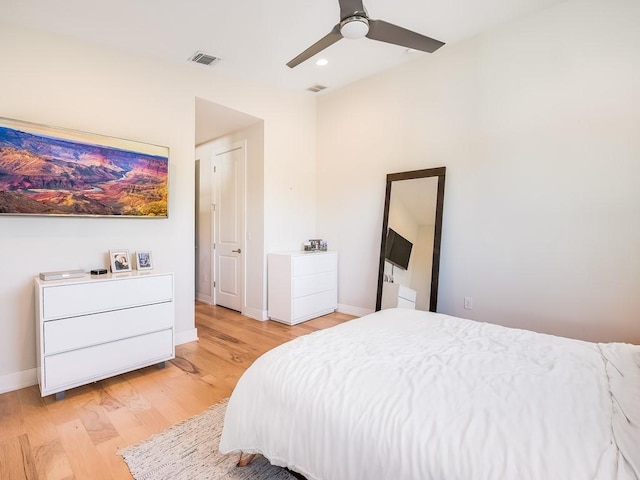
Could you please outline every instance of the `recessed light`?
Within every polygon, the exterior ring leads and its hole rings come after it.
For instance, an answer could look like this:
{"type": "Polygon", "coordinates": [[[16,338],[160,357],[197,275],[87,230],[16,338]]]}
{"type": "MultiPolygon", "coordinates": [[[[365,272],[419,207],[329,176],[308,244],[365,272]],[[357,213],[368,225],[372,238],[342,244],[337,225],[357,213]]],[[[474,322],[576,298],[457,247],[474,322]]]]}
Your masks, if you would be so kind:
{"type": "Polygon", "coordinates": [[[323,58],[316,60],[316,65],[319,66],[324,66],[328,64],[328,60],[324,58],[323,58]]]}
{"type": "Polygon", "coordinates": [[[412,54],[416,53],[418,50],[410,48],[407,48],[405,51],[405,53],[409,55],[412,54]]]}

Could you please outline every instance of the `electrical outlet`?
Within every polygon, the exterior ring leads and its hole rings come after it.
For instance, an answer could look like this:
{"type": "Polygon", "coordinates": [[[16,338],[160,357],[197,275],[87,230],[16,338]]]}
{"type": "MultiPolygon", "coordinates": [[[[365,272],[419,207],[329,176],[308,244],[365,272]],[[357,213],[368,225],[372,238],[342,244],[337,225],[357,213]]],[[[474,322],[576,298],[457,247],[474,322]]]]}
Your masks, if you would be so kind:
{"type": "Polygon", "coordinates": [[[473,299],[470,297],[464,297],[464,309],[472,310],[473,308],[473,299]]]}

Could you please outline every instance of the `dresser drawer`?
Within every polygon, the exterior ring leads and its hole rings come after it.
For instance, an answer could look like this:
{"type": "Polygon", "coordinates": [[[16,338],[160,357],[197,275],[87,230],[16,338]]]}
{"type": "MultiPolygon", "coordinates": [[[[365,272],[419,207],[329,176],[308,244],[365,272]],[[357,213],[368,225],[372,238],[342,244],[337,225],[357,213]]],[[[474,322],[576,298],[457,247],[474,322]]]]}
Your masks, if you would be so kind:
{"type": "Polygon", "coordinates": [[[417,295],[417,291],[400,284],[399,283],[398,292],[398,297],[407,301],[415,303],[417,295]]]}
{"type": "Polygon", "coordinates": [[[335,272],[326,272],[315,275],[309,275],[297,277],[293,280],[293,299],[322,292],[329,290],[336,290],[336,277],[335,272]]]}
{"type": "Polygon", "coordinates": [[[293,257],[293,261],[292,272],[294,277],[299,276],[327,272],[332,272],[337,270],[337,255],[333,253],[310,253],[293,257]]]}
{"type": "Polygon", "coordinates": [[[46,286],[42,290],[42,316],[44,321],[59,318],[77,316],[149,304],[172,301],[173,295],[173,275],[160,275],[155,276],[127,278],[101,281],[97,280],[91,282],[46,286]]]}
{"type": "Polygon", "coordinates": [[[293,312],[292,319],[296,321],[302,321],[325,313],[337,309],[337,290],[331,290],[298,298],[293,300],[293,312]]]}
{"type": "Polygon", "coordinates": [[[44,354],[49,355],[104,343],[166,329],[173,327],[174,317],[174,303],[161,303],[143,307],[137,307],[86,316],[82,316],[48,321],[43,324],[44,332],[44,354]]]}
{"type": "Polygon", "coordinates": [[[400,297],[398,297],[397,302],[397,307],[400,308],[415,309],[415,301],[411,301],[411,300],[400,297]]]}
{"type": "Polygon", "coordinates": [[[173,330],[169,330],[148,334],[46,357],[44,358],[45,380],[44,391],[68,388],[93,381],[146,365],[150,365],[173,357],[173,330]]]}

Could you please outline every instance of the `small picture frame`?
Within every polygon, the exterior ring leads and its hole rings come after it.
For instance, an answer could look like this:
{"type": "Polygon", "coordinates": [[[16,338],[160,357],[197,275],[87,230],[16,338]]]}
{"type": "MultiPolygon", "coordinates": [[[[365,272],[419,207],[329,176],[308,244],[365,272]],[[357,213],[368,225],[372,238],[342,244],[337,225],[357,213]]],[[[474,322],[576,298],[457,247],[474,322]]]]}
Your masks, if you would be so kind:
{"type": "Polygon", "coordinates": [[[327,243],[325,240],[319,239],[310,239],[309,242],[304,244],[304,250],[307,251],[327,251],[327,243]]]}
{"type": "Polygon", "coordinates": [[[111,271],[113,273],[119,273],[130,272],[132,271],[129,254],[129,251],[125,249],[119,250],[110,250],[109,252],[111,271]]]}
{"type": "Polygon", "coordinates": [[[137,270],[149,270],[153,269],[151,251],[139,251],[135,253],[136,262],[136,266],[137,270]]]}

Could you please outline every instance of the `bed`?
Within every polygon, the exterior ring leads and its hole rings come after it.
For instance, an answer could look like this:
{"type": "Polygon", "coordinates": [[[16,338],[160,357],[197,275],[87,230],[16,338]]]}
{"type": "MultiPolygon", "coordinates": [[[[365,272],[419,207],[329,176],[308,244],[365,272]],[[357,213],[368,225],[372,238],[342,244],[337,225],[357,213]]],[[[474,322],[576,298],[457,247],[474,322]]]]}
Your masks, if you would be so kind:
{"type": "Polygon", "coordinates": [[[640,346],[621,343],[592,343],[415,310],[391,308],[295,339],[264,354],[242,375],[229,401],[219,451],[263,454],[274,465],[285,466],[311,480],[546,479],[627,479],[640,480],[640,346]]]}

